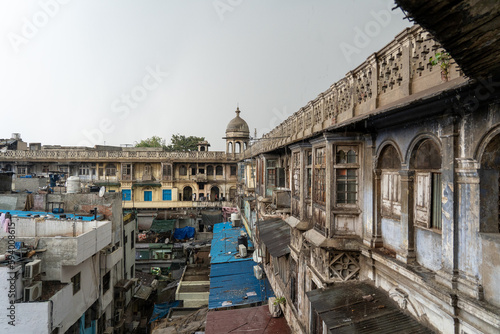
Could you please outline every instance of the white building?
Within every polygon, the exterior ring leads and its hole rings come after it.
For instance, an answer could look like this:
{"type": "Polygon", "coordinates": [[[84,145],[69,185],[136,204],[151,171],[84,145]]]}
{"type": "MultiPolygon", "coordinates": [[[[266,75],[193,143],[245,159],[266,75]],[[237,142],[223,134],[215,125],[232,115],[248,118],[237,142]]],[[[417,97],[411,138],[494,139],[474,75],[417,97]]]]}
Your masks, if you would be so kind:
{"type": "Polygon", "coordinates": [[[62,219],[55,217],[17,217],[13,211],[11,229],[0,231],[0,253],[14,254],[8,258],[9,264],[0,265],[0,309],[0,333],[101,333],[123,323],[123,310],[131,298],[131,289],[134,267],[134,257],[129,255],[135,253],[133,241],[135,237],[134,224],[128,224],[132,229],[124,229],[120,213],[119,225],[115,216],[112,220],[96,220],[90,217],[82,217],[88,220],[62,219]],[[119,306],[114,300],[116,287],[121,287],[123,300],[119,306]],[[15,249],[14,242],[23,242],[23,251],[15,249]],[[124,254],[131,258],[125,261],[124,254]]]}

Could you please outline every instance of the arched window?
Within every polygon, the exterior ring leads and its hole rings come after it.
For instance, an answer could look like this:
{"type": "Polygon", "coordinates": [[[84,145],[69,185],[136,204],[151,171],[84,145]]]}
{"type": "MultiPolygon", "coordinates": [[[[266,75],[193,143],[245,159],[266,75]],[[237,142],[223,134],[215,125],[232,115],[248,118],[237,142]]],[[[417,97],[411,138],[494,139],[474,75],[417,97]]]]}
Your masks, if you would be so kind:
{"type": "Polygon", "coordinates": [[[219,165],[217,166],[216,167],[216,175],[223,175],[223,167],[219,165]]]}
{"type": "Polygon", "coordinates": [[[234,143],[230,142],[228,144],[228,153],[232,153],[233,149],[233,144],[234,143]]]}
{"type": "Polygon", "coordinates": [[[442,200],[441,187],[441,172],[440,172],[442,160],[440,150],[436,143],[430,139],[425,139],[416,145],[411,157],[410,166],[415,172],[415,220],[416,224],[427,228],[440,229],[442,225],[441,216],[441,206],[442,200]]]}
{"type": "Polygon", "coordinates": [[[116,174],[116,168],[115,164],[107,164],[106,167],[106,176],[115,176],[116,174]]]}
{"type": "Polygon", "coordinates": [[[240,142],[236,142],[235,145],[235,153],[241,153],[241,144],[240,142]]]}
{"type": "Polygon", "coordinates": [[[179,175],[182,176],[186,176],[187,174],[187,167],[185,165],[181,165],[179,168],[179,175]]]}
{"type": "Polygon", "coordinates": [[[214,167],[212,165],[208,165],[207,168],[207,176],[213,176],[214,172],[214,167]]]}
{"type": "Polygon", "coordinates": [[[401,184],[399,170],[401,169],[401,165],[399,155],[396,149],[391,145],[387,145],[382,151],[378,160],[378,168],[381,172],[381,181],[380,185],[381,189],[381,213],[382,217],[391,218],[389,219],[399,220],[401,215],[401,184]]]}

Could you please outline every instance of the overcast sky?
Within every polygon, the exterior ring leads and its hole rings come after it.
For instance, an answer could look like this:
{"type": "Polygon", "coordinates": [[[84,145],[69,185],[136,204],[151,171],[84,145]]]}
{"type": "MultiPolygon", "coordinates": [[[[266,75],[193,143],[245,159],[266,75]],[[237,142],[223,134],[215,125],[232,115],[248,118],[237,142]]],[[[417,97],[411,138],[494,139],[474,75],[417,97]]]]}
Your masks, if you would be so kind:
{"type": "Polygon", "coordinates": [[[131,144],[156,134],[170,141],[172,134],[203,136],[212,144],[211,150],[224,150],[225,129],[238,104],[253,136],[256,127],[258,137],[280,123],[393,39],[397,34],[410,24],[399,9],[391,11],[394,2],[385,0],[155,0],[0,0],[0,108],[2,117],[0,138],[10,138],[12,133],[20,133],[24,141],[64,145],[131,144]]]}

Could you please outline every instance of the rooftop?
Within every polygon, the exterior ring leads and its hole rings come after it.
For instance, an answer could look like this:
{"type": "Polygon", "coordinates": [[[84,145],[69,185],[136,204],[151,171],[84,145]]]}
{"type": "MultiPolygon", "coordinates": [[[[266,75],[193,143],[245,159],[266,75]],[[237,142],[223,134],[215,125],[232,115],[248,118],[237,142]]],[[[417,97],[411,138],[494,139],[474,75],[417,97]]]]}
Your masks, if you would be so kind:
{"type": "Polygon", "coordinates": [[[208,312],[207,316],[205,332],[207,334],[225,334],[223,333],[240,334],[248,333],[257,334],[269,334],[274,333],[287,334],[291,332],[284,317],[276,318],[272,318],[267,305],[242,309],[229,310],[214,312],[208,312]]]}
{"type": "MultiPolygon", "coordinates": [[[[266,303],[268,298],[274,296],[274,294],[266,278],[261,279],[257,279],[254,274],[254,266],[258,265],[249,254],[246,258],[240,258],[237,250],[238,242],[238,238],[245,230],[241,227],[233,227],[230,222],[214,224],[214,227],[211,254],[210,288],[209,305],[209,309],[227,308],[245,305],[266,303]]],[[[252,242],[248,240],[249,247],[253,247],[252,242]]]]}

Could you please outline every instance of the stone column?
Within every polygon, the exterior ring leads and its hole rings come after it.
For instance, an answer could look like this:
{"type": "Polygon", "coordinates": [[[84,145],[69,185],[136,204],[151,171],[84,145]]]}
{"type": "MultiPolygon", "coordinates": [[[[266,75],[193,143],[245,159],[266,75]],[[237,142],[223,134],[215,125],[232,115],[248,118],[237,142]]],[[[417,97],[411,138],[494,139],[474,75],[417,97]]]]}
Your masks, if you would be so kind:
{"type": "MultiPolygon", "coordinates": [[[[366,246],[373,248],[383,247],[383,242],[381,234],[381,171],[374,169],[373,174],[372,186],[373,192],[371,200],[372,210],[367,212],[365,223],[365,228],[363,242],[366,246]]],[[[367,201],[369,199],[364,199],[367,201]]]]}
{"type": "Polygon", "coordinates": [[[402,252],[397,253],[397,259],[405,263],[410,263],[414,262],[416,257],[414,245],[415,241],[414,216],[414,171],[406,170],[399,171],[401,183],[401,237],[403,241],[402,246],[402,252]]]}
{"type": "MultiPolygon", "coordinates": [[[[476,161],[472,159],[462,159],[458,158],[457,163],[456,179],[457,185],[457,203],[456,203],[458,215],[458,238],[462,241],[459,245],[458,254],[458,289],[463,292],[472,297],[481,300],[484,298],[483,291],[479,281],[481,256],[480,250],[481,246],[480,227],[480,180],[478,174],[478,165],[476,161]],[[471,245],[471,247],[466,246],[471,245]]],[[[443,208],[448,204],[443,202],[443,208]]]]}
{"type": "Polygon", "coordinates": [[[450,288],[456,288],[458,268],[458,221],[456,183],[455,174],[455,161],[457,146],[456,142],[458,137],[455,130],[455,121],[450,117],[449,121],[443,125],[443,135],[441,136],[442,144],[442,174],[441,176],[442,182],[442,258],[441,269],[437,272],[436,281],[450,288]]]}

